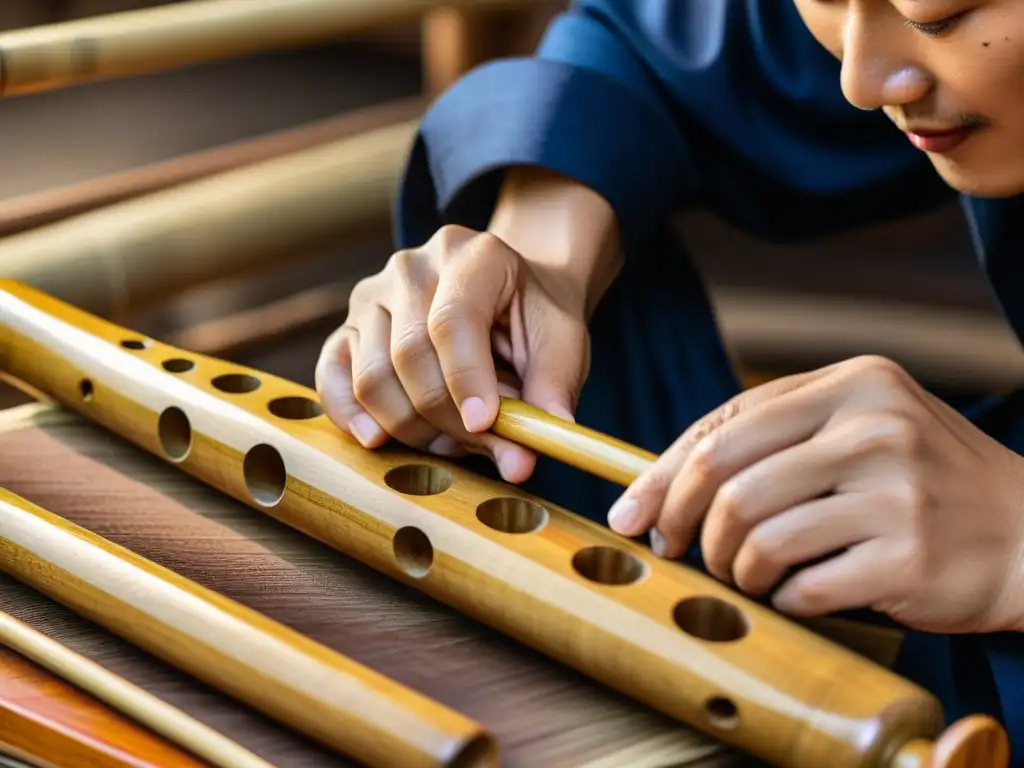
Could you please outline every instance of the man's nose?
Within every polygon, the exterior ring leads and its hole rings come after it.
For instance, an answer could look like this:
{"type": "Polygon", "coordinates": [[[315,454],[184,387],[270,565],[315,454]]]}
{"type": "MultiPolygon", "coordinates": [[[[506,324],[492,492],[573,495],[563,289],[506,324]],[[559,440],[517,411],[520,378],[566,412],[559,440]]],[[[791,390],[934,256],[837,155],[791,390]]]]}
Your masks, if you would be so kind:
{"type": "Polygon", "coordinates": [[[902,31],[879,30],[879,25],[869,29],[867,25],[858,19],[848,21],[844,36],[841,75],[841,86],[845,98],[856,107],[867,110],[911,104],[926,97],[933,85],[932,78],[924,68],[910,59],[897,38],[902,31]]]}

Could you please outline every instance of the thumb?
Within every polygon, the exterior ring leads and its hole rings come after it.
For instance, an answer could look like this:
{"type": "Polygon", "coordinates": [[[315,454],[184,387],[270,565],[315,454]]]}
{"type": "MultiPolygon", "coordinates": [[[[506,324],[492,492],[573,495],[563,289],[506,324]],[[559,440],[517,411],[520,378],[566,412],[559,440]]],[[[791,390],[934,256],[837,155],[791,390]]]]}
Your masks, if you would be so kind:
{"type": "Polygon", "coordinates": [[[526,363],[522,383],[522,400],[557,416],[571,421],[590,366],[590,338],[584,319],[549,305],[545,310],[533,313],[536,320],[526,331],[526,363]]]}

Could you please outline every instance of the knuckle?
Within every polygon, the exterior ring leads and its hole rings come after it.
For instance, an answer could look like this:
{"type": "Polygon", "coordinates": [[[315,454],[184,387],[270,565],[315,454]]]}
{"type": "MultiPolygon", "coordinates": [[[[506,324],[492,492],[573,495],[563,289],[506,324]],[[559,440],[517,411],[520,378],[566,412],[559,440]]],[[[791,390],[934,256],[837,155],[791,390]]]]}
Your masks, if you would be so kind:
{"type": "Polygon", "coordinates": [[[688,471],[694,473],[703,480],[710,481],[715,479],[721,473],[724,462],[724,442],[718,432],[710,431],[696,443],[688,459],[688,471]]]}
{"type": "Polygon", "coordinates": [[[907,375],[904,369],[897,363],[890,359],[880,355],[862,355],[850,361],[849,370],[856,377],[868,380],[886,389],[901,387],[906,383],[907,375]]]}
{"type": "Polygon", "coordinates": [[[716,495],[716,501],[721,510],[724,522],[730,527],[734,527],[746,524],[753,510],[752,496],[748,489],[747,484],[740,480],[731,479],[721,485],[716,495]]]}
{"type": "Polygon", "coordinates": [[[388,271],[400,277],[410,275],[419,259],[416,251],[408,249],[404,249],[396,252],[390,257],[385,268],[388,271]]]}
{"type": "Polygon", "coordinates": [[[785,543],[777,538],[767,537],[756,528],[747,539],[746,544],[750,557],[751,564],[755,570],[779,569],[786,565],[784,554],[785,548],[785,543]]]}
{"type": "Polygon", "coordinates": [[[923,446],[923,437],[918,422],[908,414],[896,411],[888,411],[863,416],[850,422],[850,438],[854,444],[854,452],[861,456],[884,454],[896,457],[914,458],[920,454],[923,446]]]}
{"type": "Polygon", "coordinates": [[[462,297],[456,292],[442,303],[430,310],[427,321],[427,327],[429,338],[436,342],[443,340],[452,336],[458,327],[466,322],[467,318],[461,301],[462,297]]]}
{"type": "Polygon", "coordinates": [[[917,477],[915,473],[908,473],[895,482],[892,493],[903,510],[913,530],[918,530],[923,526],[927,528],[931,511],[933,507],[933,500],[926,484],[917,477]]]}
{"type": "Polygon", "coordinates": [[[464,243],[475,235],[475,231],[457,224],[445,224],[438,229],[428,243],[427,248],[441,257],[449,257],[459,250],[464,243]]]}
{"type": "Polygon", "coordinates": [[[376,293],[377,286],[379,283],[380,272],[378,274],[365,277],[358,281],[353,287],[350,293],[348,302],[350,315],[355,310],[371,301],[376,293]]]}
{"type": "Polygon", "coordinates": [[[391,354],[395,365],[399,367],[410,365],[419,359],[432,348],[430,334],[426,322],[408,324],[396,337],[391,346],[391,354]]]}
{"type": "Polygon", "coordinates": [[[417,411],[421,414],[428,415],[437,413],[452,402],[452,398],[447,387],[442,385],[424,389],[411,394],[411,399],[417,411]]]}
{"type": "Polygon", "coordinates": [[[357,370],[353,372],[353,393],[360,402],[365,402],[373,396],[374,392],[387,383],[395,374],[394,369],[388,357],[381,356],[363,365],[357,370]]]}

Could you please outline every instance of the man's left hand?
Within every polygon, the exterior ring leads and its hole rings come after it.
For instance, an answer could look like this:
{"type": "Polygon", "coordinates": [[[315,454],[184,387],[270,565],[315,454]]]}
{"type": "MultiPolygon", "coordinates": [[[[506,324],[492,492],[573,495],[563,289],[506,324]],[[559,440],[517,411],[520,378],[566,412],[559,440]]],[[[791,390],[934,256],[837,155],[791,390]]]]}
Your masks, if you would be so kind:
{"type": "Polygon", "coordinates": [[[694,424],[623,495],[610,512],[610,526],[631,537],[649,530],[656,554],[676,558],[686,551],[702,521],[702,554],[710,573],[750,594],[767,594],[781,585],[772,598],[777,608],[793,615],[808,616],[868,607],[916,629],[953,633],[1024,629],[1024,459],[990,438],[953,409],[923,389],[898,365],[880,357],[861,357],[805,374],[778,379],[745,392],[694,424]],[[792,568],[806,566],[786,579],[792,568]]]}

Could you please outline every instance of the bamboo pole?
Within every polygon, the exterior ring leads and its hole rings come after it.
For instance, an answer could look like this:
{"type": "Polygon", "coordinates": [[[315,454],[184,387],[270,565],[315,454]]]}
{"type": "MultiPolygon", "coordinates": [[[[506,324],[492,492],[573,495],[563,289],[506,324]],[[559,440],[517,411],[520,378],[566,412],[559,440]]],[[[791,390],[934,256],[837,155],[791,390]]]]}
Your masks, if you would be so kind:
{"type": "Polygon", "coordinates": [[[439,6],[484,8],[529,7],[531,0],[318,0],[193,0],[26,28],[0,34],[0,96],[6,97],[46,91],[113,78],[139,75],[189,65],[332,40],[361,33],[382,25],[414,20],[439,6]]]}
{"type": "Polygon", "coordinates": [[[152,164],[53,189],[19,196],[0,202],[0,237],[9,236],[133,198],[314,147],[388,125],[413,119],[422,113],[426,103],[420,96],[363,108],[261,136],[231,143],[152,164]]]}
{"type": "Polygon", "coordinates": [[[418,122],[407,121],[99,209],[0,241],[0,276],[18,279],[93,313],[107,317],[117,317],[175,295],[189,288],[247,270],[303,249],[312,248],[342,233],[388,222],[393,193],[418,122]]]}
{"type": "Polygon", "coordinates": [[[188,715],[7,614],[0,611],[0,642],[115,708],[213,765],[225,768],[274,768],[271,764],[188,715]]]}
{"type": "Polygon", "coordinates": [[[492,734],[470,718],[224,596],[132,552],[4,489],[0,489],[0,570],[188,674],[342,754],[374,768],[481,768],[497,764],[499,745],[492,734]]]}

